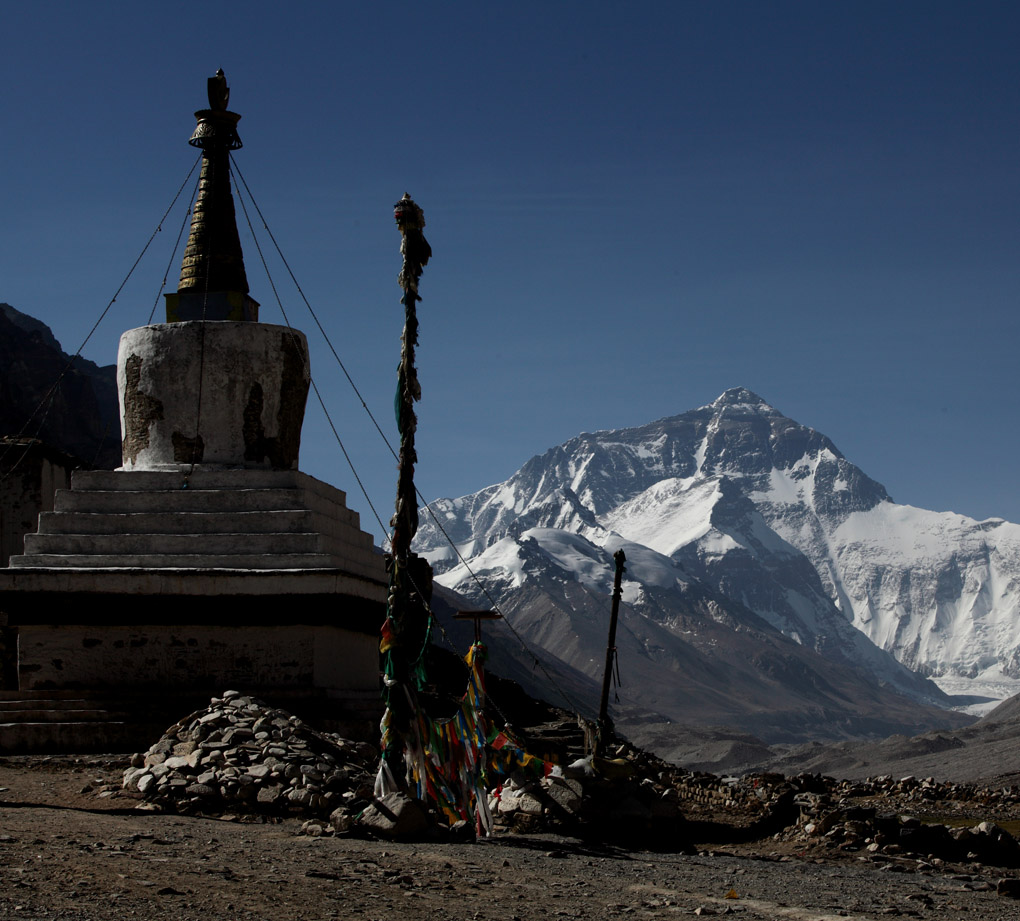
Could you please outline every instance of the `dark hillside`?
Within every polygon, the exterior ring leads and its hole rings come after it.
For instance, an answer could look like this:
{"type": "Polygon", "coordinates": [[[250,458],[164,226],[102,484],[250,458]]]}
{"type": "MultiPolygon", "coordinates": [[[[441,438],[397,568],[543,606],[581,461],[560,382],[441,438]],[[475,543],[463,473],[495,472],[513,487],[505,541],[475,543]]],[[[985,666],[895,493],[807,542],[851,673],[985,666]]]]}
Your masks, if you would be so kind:
{"type": "Polygon", "coordinates": [[[112,469],[120,465],[120,430],[115,366],[100,367],[82,358],[77,358],[45,405],[37,411],[70,359],[46,325],[0,302],[0,435],[23,434],[34,437],[93,466],[112,469]]]}

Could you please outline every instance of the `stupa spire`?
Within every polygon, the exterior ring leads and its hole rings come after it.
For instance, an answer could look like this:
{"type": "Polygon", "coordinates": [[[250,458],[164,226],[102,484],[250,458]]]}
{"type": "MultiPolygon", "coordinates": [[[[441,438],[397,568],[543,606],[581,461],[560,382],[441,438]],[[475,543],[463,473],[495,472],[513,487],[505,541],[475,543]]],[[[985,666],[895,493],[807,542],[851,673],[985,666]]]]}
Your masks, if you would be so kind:
{"type": "Polygon", "coordinates": [[[250,297],[238,232],[230,181],[230,152],[242,146],[236,127],[241,115],[227,110],[229,90],[223,70],[218,70],[215,76],[208,79],[209,108],[194,113],[198,123],[188,143],[202,150],[202,168],[188,241],[182,261],[178,292],[166,296],[167,321],[202,320],[258,320],[258,304],[250,297]]]}

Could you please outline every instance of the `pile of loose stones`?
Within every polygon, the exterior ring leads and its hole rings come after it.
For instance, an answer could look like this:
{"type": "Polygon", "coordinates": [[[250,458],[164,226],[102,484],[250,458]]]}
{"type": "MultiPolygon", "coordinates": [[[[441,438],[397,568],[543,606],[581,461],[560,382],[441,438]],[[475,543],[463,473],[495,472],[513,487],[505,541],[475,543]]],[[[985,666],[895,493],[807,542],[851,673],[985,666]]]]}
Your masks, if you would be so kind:
{"type": "Polygon", "coordinates": [[[124,789],[141,794],[145,800],[179,812],[298,813],[328,815],[339,807],[362,807],[371,798],[373,773],[378,762],[378,751],[368,743],[354,742],[316,731],[295,716],[235,691],[227,691],[219,698],[213,698],[208,707],[186,717],[168,729],[146,753],[134,755],[123,777],[124,789]]]}

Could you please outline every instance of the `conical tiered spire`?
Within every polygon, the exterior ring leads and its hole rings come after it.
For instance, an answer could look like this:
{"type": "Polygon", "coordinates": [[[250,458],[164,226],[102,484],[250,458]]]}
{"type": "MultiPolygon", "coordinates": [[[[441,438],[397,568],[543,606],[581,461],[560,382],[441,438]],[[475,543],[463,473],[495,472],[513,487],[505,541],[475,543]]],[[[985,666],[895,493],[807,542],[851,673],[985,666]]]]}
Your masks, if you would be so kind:
{"type": "Polygon", "coordinates": [[[166,296],[167,321],[200,320],[258,320],[258,304],[250,297],[236,221],[230,182],[230,151],[243,146],[235,128],[241,116],[226,109],[230,93],[223,70],[208,80],[209,108],[195,112],[197,126],[188,143],[202,149],[203,161],[198,194],[194,207],[189,238],[182,262],[178,292],[166,296]]]}

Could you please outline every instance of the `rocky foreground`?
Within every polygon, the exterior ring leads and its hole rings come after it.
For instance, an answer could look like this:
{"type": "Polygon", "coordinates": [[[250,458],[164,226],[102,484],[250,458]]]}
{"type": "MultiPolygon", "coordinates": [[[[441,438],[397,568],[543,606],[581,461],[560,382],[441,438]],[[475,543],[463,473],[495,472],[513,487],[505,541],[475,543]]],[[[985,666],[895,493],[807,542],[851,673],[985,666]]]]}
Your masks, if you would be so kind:
{"type": "MultiPolygon", "coordinates": [[[[605,759],[581,759],[546,776],[519,771],[491,776],[488,806],[499,829],[521,833],[562,833],[618,845],[690,852],[702,840],[735,844],[771,840],[806,851],[859,856],[874,863],[923,869],[978,863],[1020,869],[1020,845],[1002,824],[1020,815],[1020,788],[992,788],[909,777],[842,781],[817,775],[752,774],[739,779],[683,770],[621,742],[605,759]]],[[[372,746],[316,731],[292,715],[232,690],[171,727],[146,753],[135,755],[123,778],[123,792],[163,810],[195,815],[301,818],[305,835],[370,834],[384,838],[448,839],[452,832],[430,820],[417,805],[398,795],[379,803],[372,795],[378,755],[372,746]]],[[[452,833],[473,838],[474,827],[461,825],[452,833]]]]}
{"type": "MultiPolygon", "coordinates": [[[[733,915],[752,921],[781,918],[820,921],[897,917],[930,918],[1020,919],[1020,902],[1009,894],[1018,872],[991,863],[921,860],[894,854],[840,849],[833,834],[806,823],[761,840],[725,844],[711,838],[712,824],[692,820],[676,825],[676,842],[686,854],[544,832],[516,834],[507,825],[475,843],[444,841],[389,841],[345,835],[302,834],[307,819],[296,813],[182,815],[161,810],[122,788],[123,758],[0,758],[0,917],[36,921],[111,921],[164,916],[184,921],[224,918],[258,921],[305,921],[309,919],[454,919],[496,921],[531,918],[662,918],[733,915]]],[[[738,807],[706,805],[703,815],[730,821],[738,807]]],[[[706,782],[702,796],[721,798],[706,782]]],[[[890,795],[888,806],[909,803],[890,795]]],[[[981,806],[964,818],[976,819],[981,806]]]]}
{"type": "Polygon", "coordinates": [[[603,759],[582,759],[547,776],[519,773],[494,777],[488,802],[496,821],[492,836],[476,838],[467,824],[453,830],[428,822],[415,805],[372,800],[377,753],[372,746],[316,731],[292,715],[231,691],[175,724],[146,753],[117,757],[0,757],[0,917],[81,921],[126,919],[162,911],[184,921],[224,917],[281,921],[317,918],[417,918],[647,917],[740,914],[749,919],[814,919],[887,917],[1020,919],[1020,789],[911,777],[840,780],[819,775],[756,774],[737,779],[683,770],[622,742],[603,759]]]}

